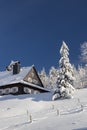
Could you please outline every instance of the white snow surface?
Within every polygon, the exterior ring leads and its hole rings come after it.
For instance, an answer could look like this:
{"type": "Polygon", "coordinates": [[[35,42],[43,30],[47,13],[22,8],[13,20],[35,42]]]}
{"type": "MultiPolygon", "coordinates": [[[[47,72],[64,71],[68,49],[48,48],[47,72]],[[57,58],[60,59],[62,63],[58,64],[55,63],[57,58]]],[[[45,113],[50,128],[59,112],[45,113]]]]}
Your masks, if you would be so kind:
{"type": "Polygon", "coordinates": [[[81,90],[76,90],[74,94],[74,98],[72,99],[68,99],[52,101],[51,99],[52,97],[52,93],[44,93],[33,95],[28,95],[11,96],[13,95],[0,96],[0,130],[87,130],[87,89],[79,89],[81,90]]]}

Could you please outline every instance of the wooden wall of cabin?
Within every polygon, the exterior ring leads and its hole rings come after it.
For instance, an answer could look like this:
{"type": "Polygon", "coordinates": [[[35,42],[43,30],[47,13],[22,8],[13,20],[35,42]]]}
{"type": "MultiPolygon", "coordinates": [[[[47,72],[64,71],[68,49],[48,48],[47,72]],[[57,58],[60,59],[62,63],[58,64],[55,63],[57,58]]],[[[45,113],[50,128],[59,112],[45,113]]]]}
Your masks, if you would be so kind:
{"type": "Polygon", "coordinates": [[[34,94],[46,92],[45,90],[42,90],[38,88],[34,88],[31,86],[20,83],[15,83],[17,84],[12,84],[0,87],[0,91],[3,90],[3,92],[2,94],[0,94],[1,95],[5,95],[10,94],[14,95],[27,94],[34,94]],[[10,92],[4,93],[5,89],[6,90],[11,90],[13,88],[18,88],[18,92],[12,93],[14,92],[8,91],[10,92]],[[27,91],[29,92],[25,91],[23,90],[29,90],[27,91]],[[28,88],[29,89],[27,89],[27,88],[28,88]]]}

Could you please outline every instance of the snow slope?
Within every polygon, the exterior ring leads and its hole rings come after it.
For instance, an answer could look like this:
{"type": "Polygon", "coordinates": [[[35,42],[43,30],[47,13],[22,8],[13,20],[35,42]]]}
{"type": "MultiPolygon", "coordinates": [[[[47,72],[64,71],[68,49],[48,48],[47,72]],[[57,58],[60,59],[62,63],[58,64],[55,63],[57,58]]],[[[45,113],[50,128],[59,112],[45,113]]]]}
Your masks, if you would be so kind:
{"type": "Polygon", "coordinates": [[[82,89],[80,90],[76,90],[75,94],[73,99],[67,99],[63,100],[51,101],[52,94],[51,93],[47,93],[32,95],[27,95],[11,96],[13,95],[5,96],[0,96],[0,130],[87,130],[87,89],[82,89]]]}

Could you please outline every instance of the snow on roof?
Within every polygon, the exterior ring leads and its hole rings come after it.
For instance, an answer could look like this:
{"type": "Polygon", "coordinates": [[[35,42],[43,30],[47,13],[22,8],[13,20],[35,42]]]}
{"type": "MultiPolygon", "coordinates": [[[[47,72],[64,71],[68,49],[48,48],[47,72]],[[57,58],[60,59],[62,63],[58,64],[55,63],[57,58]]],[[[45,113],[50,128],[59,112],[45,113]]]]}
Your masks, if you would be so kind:
{"type": "Polygon", "coordinates": [[[20,69],[20,73],[18,74],[13,75],[13,71],[6,71],[0,72],[0,86],[8,85],[9,84],[21,82],[24,78],[29,72],[33,66],[29,67],[23,67],[20,69]]]}
{"type": "Polygon", "coordinates": [[[32,86],[33,88],[37,88],[43,90],[50,92],[48,89],[38,86],[39,85],[34,84],[21,80],[20,84],[21,83],[25,83],[24,84],[32,86]]]}

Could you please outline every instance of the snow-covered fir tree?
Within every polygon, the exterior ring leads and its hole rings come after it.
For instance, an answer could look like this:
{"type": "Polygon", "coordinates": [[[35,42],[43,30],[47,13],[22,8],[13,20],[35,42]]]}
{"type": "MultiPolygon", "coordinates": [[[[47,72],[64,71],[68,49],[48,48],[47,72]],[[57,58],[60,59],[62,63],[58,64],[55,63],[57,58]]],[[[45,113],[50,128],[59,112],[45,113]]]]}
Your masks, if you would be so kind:
{"type": "Polygon", "coordinates": [[[81,58],[82,62],[86,63],[87,65],[87,42],[83,42],[85,43],[81,44],[81,58]]]}
{"type": "Polygon", "coordinates": [[[79,64],[78,69],[75,71],[76,72],[75,77],[76,77],[76,81],[75,80],[76,88],[79,88],[80,89],[80,88],[84,88],[87,87],[87,42],[84,42],[83,44],[81,44],[81,55],[80,58],[81,58],[82,63],[84,63],[83,66],[82,65],[81,66],[79,64]],[[76,71],[77,71],[77,72],[76,71]]]}
{"type": "Polygon", "coordinates": [[[59,73],[58,69],[57,69],[53,66],[52,66],[49,71],[49,74],[47,75],[44,67],[39,74],[39,76],[45,88],[48,88],[50,90],[55,90],[55,89],[57,86],[57,78],[59,73]]]}
{"type": "Polygon", "coordinates": [[[86,67],[81,67],[83,66],[78,65],[78,68],[76,70],[74,66],[74,69],[75,78],[74,85],[77,90],[78,89],[85,88],[83,87],[87,86],[87,76],[85,75],[87,75],[86,71],[86,67]]]}
{"type": "Polygon", "coordinates": [[[59,74],[58,68],[57,70],[54,66],[52,67],[51,68],[49,72],[49,88],[53,90],[57,87],[57,82],[58,72],[59,74]]]}
{"type": "Polygon", "coordinates": [[[45,68],[43,68],[39,74],[39,76],[45,88],[47,88],[49,85],[49,80],[45,70],[45,68]]]}
{"type": "Polygon", "coordinates": [[[87,64],[83,67],[79,67],[78,71],[80,78],[79,83],[80,81],[80,88],[84,88],[87,87],[87,64]]]}
{"type": "Polygon", "coordinates": [[[57,81],[57,87],[56,91],[55,91],[53,96],[52,99],[55,100],[61,98],[71,98],[72,97],[72,93],[73,93],[75,89],[74,90],[73,83],[74,79],[73,68],[69,61],[69,56],[68,58],[69,54],[69,49],[65,42],[63,41],[60,51],[61,59],[60,57],[59,64],[59,75],[57,81]]]}
{"type": "Polygon", "coordinates": [[[82,84],[83,81],[82,80],[84,76],[83,75],[83,71],[84,71],[82,67],[78,65],[78,66],[77,70],[74,66],[74,73],[75,77],[74,86],[77,90],[78,89],[82,88],[83,84],[82,86],[83,82],[82,84]]]}

